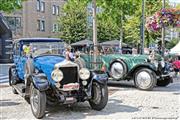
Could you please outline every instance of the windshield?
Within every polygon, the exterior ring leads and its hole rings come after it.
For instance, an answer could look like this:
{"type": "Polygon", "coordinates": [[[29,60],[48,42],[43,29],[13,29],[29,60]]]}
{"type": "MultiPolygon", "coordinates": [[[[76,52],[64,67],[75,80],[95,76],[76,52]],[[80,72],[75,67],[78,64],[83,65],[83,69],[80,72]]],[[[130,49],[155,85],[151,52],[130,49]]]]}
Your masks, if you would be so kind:
{"type": "Polygon", "coordinates": [[[34,57],[41,55],[63,55],[64,47],[64,43],[62,42],[32,42],[30,43],[24,44],[23,47],[24,54],[26,54],[26,55],[30,53],[34,57]]]}

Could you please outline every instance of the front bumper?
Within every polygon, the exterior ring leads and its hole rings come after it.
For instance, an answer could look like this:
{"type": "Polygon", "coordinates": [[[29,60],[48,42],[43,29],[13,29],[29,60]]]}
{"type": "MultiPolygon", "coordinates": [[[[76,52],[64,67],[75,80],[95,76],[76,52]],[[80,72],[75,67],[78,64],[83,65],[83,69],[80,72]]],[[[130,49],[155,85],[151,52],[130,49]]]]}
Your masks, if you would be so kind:
{"type": "Polygon", "coordinates": [[[175,72],[169,72],[168,74],[164,74],[159,77],[173,77],[175,74],[175,72]]]}

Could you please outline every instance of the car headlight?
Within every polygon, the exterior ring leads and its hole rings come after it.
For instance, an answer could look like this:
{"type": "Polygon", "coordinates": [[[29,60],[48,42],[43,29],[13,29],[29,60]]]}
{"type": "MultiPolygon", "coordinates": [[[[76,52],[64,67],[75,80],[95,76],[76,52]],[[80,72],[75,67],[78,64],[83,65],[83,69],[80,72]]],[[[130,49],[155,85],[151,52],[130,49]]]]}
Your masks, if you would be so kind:
{"type": "Polygon", "coordinates": [[[90,75],[90,71],[86,68],[83,68],[79,70],[79,75],[82,80],[86,80],[89,79],[90,75]]]}
{"type": "Polygon", "coordinates": [[[63,74],[61,70],[57,69],[53,70],[53,72],[51,73],[51,77],[54,81],[59,82],[63,79],[63,74]]]}

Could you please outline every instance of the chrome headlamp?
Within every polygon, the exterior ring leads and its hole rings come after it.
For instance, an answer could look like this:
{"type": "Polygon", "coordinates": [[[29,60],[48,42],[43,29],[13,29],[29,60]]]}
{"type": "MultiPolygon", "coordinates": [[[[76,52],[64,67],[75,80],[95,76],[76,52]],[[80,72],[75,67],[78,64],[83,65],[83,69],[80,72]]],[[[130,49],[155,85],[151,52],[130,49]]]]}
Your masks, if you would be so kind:
{"type": "Polygon", "coordinates": [[[59,82],[63,79],[63,74],[61,70],[57,69],[56,69],[52,71],[51,76],[51,77],[54,81],[59,82]]]}
{"type": "Polygon", "coordinates": [[[79,71],[79,76],[82,80],[86,80],[90,78],[90,71],[86,68],[81,68],[79,71]]]}

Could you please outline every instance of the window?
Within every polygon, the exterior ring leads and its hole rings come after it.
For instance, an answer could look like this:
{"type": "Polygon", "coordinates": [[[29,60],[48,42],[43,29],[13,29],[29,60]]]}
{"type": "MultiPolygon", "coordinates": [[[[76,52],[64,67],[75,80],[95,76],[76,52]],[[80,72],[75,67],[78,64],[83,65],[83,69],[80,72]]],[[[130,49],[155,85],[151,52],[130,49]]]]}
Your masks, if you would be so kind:
{"type": "Polygon", "coordinates": [[[53,24],[53,32],[56,32],[57,30],[57,24],[53,24]]]}
{"type": "Polygon", "coordinates": [[[56,6],[56,15],[59,15],[59,6],[56,6]]]}
{"type": "Polygon", "coordinates": [[[8,23],[11,30],[16,31],[16,30],[21,28],[21,17],[15,17],[5,16],[6,20],[8,23]]]}
{"type": "Polygon", "coordinates": [[[53,15],[57,14],[56,13],[56,7],[57,6],[53,5],[52,12],[53,15]]]}
{"type": "Polygon", "coordinates": [[[59,26],[61,25],[57,24],[53,24],[53,32],[57,32],[60,31],[60,27],[59,26]]]}
{"type": "Polygon", "coordinates": [[[59,15],[59,6],[53,5],[52,8],[52,14],[55,15],[59,15]]]}
{"type": "Polygon", "coordinates": [[[45,31],[45,21],[43,20],[37,20],[37,27],[38,29],[36,30],[41,31],[45,31]]]}
{"type": "Polygon", "coordinates": [[[41,2],[41,12],[45,12],[45,2],[41,2]]]}
{"type": "Polygon", "coordinates": [[[41,22],[41,31],[45,31],[45,21],[43,19],[41,22]]]}
{"type": "Polygon", "coordinates": [[[40,20],[37,20],[37,30],[40,31],[40,20]]]}
{"type": "Polygon", "coordinates": [[[40,11],[40,0],[37,0],[37,5],[36,3],[37,11],[40,11]]]}
{"type": "Polygon", "coordinates": [[[36,3],[37,11],[39,11],[44,12],[45,10],[45,2],[44,2],[41,0],[37,0],[37,5],[36,3]]]}

